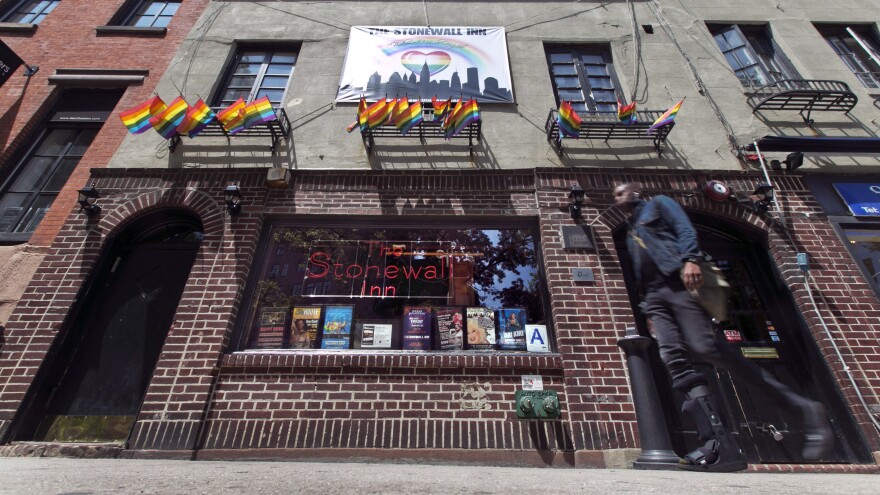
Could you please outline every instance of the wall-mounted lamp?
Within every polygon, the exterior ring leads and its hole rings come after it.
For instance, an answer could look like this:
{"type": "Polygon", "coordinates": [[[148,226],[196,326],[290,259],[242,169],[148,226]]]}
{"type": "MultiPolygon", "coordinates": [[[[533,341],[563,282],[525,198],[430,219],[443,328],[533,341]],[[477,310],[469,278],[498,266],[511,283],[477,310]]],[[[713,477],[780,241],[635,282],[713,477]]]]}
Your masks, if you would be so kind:
{"type": "Polygon", "coordinates": [[[572,187],[568,195],[570,201],[569,206],[570,217],[574,219],[581,217],[581,211],[585,196],[585,191],[579,184],[575,183],[572,187]]]}
{"type": "Polygon", "coordinates": [[[786,171],[792,171],[802,166],[804,161],[804,155],[800,152],[793,152],[787,155],[785,161],[773,160],[770,161],[770,165],[773,170],[780,171],[782,170],[782,164],[785,164],[786,171]]]}
{"type": "Polygon", "coordinates": [[[241,193],[238,185],[234,184],[228,186],[224,189],[225,201],[227,209],[230,215],[235,215],[241,212],[241,193]]]}
{"type": "Polygon", "coordinates": [[[99,214],[101,209],[96,203],[96,202],[99,197],[99,191],[91,184],[78,191],[78,203],[80,204],[81,210],[89,217],[93,217],[99,214]]]}
{"type": "Polygon", "coordinates": [[[774,189],[772,185],[765,183],[760,183],[752,194],[754,209],[759,214],[764,214],[769,210],[769,206],[772,202],[774,198],[774,189]]]}

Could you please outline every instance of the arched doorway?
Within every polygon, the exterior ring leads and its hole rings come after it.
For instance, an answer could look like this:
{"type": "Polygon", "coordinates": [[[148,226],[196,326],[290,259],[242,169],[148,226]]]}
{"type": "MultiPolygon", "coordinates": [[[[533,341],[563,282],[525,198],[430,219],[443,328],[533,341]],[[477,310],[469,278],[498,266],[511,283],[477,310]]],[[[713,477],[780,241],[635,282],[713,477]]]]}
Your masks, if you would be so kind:
{"type": "MultiPolygon", "coordinates": [[[[725,273],[733,289],[729,305],[730,319],[716,326],[717,335],[799,393],[823,403],[828,411],[836,437],[834,449],[822,462],[872,462],[871,455],[786,284],[782,280],[769,251],[766,233],[754,228],[723,221],[716,217],[688,212],[698,232],[701,248],[712,256],[725,273]]],[[[721,398],[731,429],[746,453],[750,463],[789,463],[808,462],[801,457],[802,427],[798,413],[786,410],[746,382],[705,364],[704,372],[713,378],[711,386],[721,398]]],[[[689,452],[699,444],[694,425],[681,412],[682,396],[673,390],[667,374],[654,349],[655,376],[675,449],[680,455],[689,452]]],[[[624,240],[625,228],[614,235],[634,309],[638,307],[639,300],[624,240]]],[[[643,334],[647,334],[643,319],[636,310],[643,334]]]]}
{"type": "Polygon", "coordinates": [[[126,440],[139,410],[203,237],[201,222],[189,213],[169,209],[151,213],[133,222],[111,241],[79,298],[82,302],[74,307],[62,335],[47,357],[13,433],[14,439],[65,442],[122,442],[126,440]]]}

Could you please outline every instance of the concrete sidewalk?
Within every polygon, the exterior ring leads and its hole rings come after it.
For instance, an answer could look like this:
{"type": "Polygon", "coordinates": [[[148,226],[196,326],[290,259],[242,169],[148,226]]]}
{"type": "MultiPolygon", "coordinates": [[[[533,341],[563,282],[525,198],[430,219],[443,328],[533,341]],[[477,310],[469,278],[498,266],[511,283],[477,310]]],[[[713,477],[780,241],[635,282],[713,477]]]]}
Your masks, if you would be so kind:
{"type": "Polygon", "coordinates": [[[713,494],[771,493],[775,495],[794,494],[875,494],[880,492],[878,475],[862,474],[785,474],[751,473],[716,474],[660,471],[511,468],[476,466],[350,463],[281,462],[222,462],[154,460],[37,458],[0,458],[0,494],[26,495],[31,494],[207,494],[211,495],[256,493],[263,494],[419,494],[496,493],[500,494],[539,493],[641,494],[646,493],[713,494]]]}

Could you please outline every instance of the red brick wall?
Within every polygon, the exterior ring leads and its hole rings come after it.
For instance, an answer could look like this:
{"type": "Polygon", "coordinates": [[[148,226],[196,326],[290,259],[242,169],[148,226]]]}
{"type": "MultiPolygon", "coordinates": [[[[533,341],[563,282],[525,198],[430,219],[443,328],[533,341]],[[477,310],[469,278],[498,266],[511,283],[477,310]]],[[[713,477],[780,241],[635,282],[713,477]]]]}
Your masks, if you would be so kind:
{"type": "Polygon", "coordinates": [[[183,3],[169,25],[166,35],[161,37],[132,34],[96,35],[95,27],[106,25],[123,4],[125,0],[64,0],[42,21],[34,33],[0,31],[3,39],[27,64],[39,66],[39,73],[29,78],[22,77],[23,68],[19,69],[0,90],[0,170],[0,174],[8,173],[11,158],[18,158],[39,128],[59,93],[59,89],[46,81],[59,68],[149,69],[149,75],[142,86],[132,86],[126,91],[113,114],[96,138],[30,240],[30,244],[48,246],[64,222],[71,205],[75,203],[78,189],[84,186],[89,176],[89,168],[106,166],[127,132],[115,115],[142,102],[152,95],[155,85],[166,70],[179,46],[210,0],[189,0],[183,3]]]}
{"type": "MultiPolygon", "coordinates": [[[[471,452],[492,449],[519,452],[578,451],[581,464],[601,465],[601,450],[638,447],[638,436],[623,357],[615,342],[635,322],[611,233],[624,219],[616,209],[609,209],[612,184],[640,180],[650,193],[665,193],[679,198],[691,210],[751,225],[758,232],[766,232],[771,251],[874,452],[879,441],[807,299],[795,262],[795,252],[807,250],[812,258],[820,308],[870,404],[877,406],[878,302],[798,176],[780,178],[776,185],[791,235],[732,203],[710,203],[697,190],[707,175],[656,172],[630,175],[550,169],[504,172],[298,172],[290,189],[266,190],[261,170],[144,171],[94,170],[103,213],[96,227],[74,208],[10,322],[0,358],[0,434],[7,428],[73,300],[107,239],[135,216],[161,206],[179,206],[196,213],[204,221],[206,234],[130,440],[132,449],[147,450],[333,448],[458,449],[471,452]],[[288,214],[482,217],[523,216],[539,220],[543,260],[559,354],[550,355],[249,353],[234,353],[227,348],[265,217],[288,214]],[[512,396],[522,374],[542,374],[548,388],[560,391],[563,419],[544,422],[517,421],[512,396]],[[584,219],[595,227],[596,250],[562,250],[559,226],[573,224],[567,210],[567,193],[575,180],[588,191],[584,219]],[[244,198],[241,216],[225,216],[221,188],[240,179],[244,198]],[[462,384],[485,384],[488,410],[462,409],[462,384]],[[571,268],[593,268],[596,283],[573,283],[571,268]],[[698,192],[686,198],[681,191],[698,192]]],[[[750,190],[760,177],[747,174],[713,173],[711,178],[725,180],[736,190],[750,190]]]]}

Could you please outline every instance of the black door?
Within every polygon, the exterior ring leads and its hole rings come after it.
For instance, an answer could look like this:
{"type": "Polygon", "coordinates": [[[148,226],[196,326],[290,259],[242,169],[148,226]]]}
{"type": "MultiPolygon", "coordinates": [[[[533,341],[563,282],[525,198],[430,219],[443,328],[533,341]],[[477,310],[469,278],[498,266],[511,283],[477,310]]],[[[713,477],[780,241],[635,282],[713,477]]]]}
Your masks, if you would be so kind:
{"type": "MultiPolygon", "coordinates": [[[[829,414],[836,436],[834,449],[821,462],[871,462],[871,457],[833,381],[826,364],[795,305],[790,292],[780,278],[763,239],[752,239],[714,220],[701,223],[699,217],[694,218],[701,246],[724,271],[733,289],[729,304],[730,319],[716,326],[718,338],[737,348],[744,356],[772,373],[781,381],[799,393],[824,404],[829,414]]],[[[808,462],[800,456],[803,438],[802,424],[798,413],[786,410],[771,397],[725,371],[702,365],[703,370],[715,379],[710,385],[720,397],[733,431],[747,455],[750,463],[791,463],[808,462]]],[[[683,397],[671,388],[668,376],[656,356],[658,364],[655,368],[656,379],[667,406],[667,414],[676,450],[681,454],[688,452],[700,444],[692,423],[680,413],[683,397]]]]}
{"type": "Polygon", "coordinates": [[[99,274],[87,290],[86,300],[74,320],[33,402],[30,425],[21,430],[24,437],[42,441],[123,441],[127,438],[152,375],[202,238],[201,227],[194,221],[182,221],[166,214],[156,214],[128,229],[114,245],[98,269],[99,274]]]}

